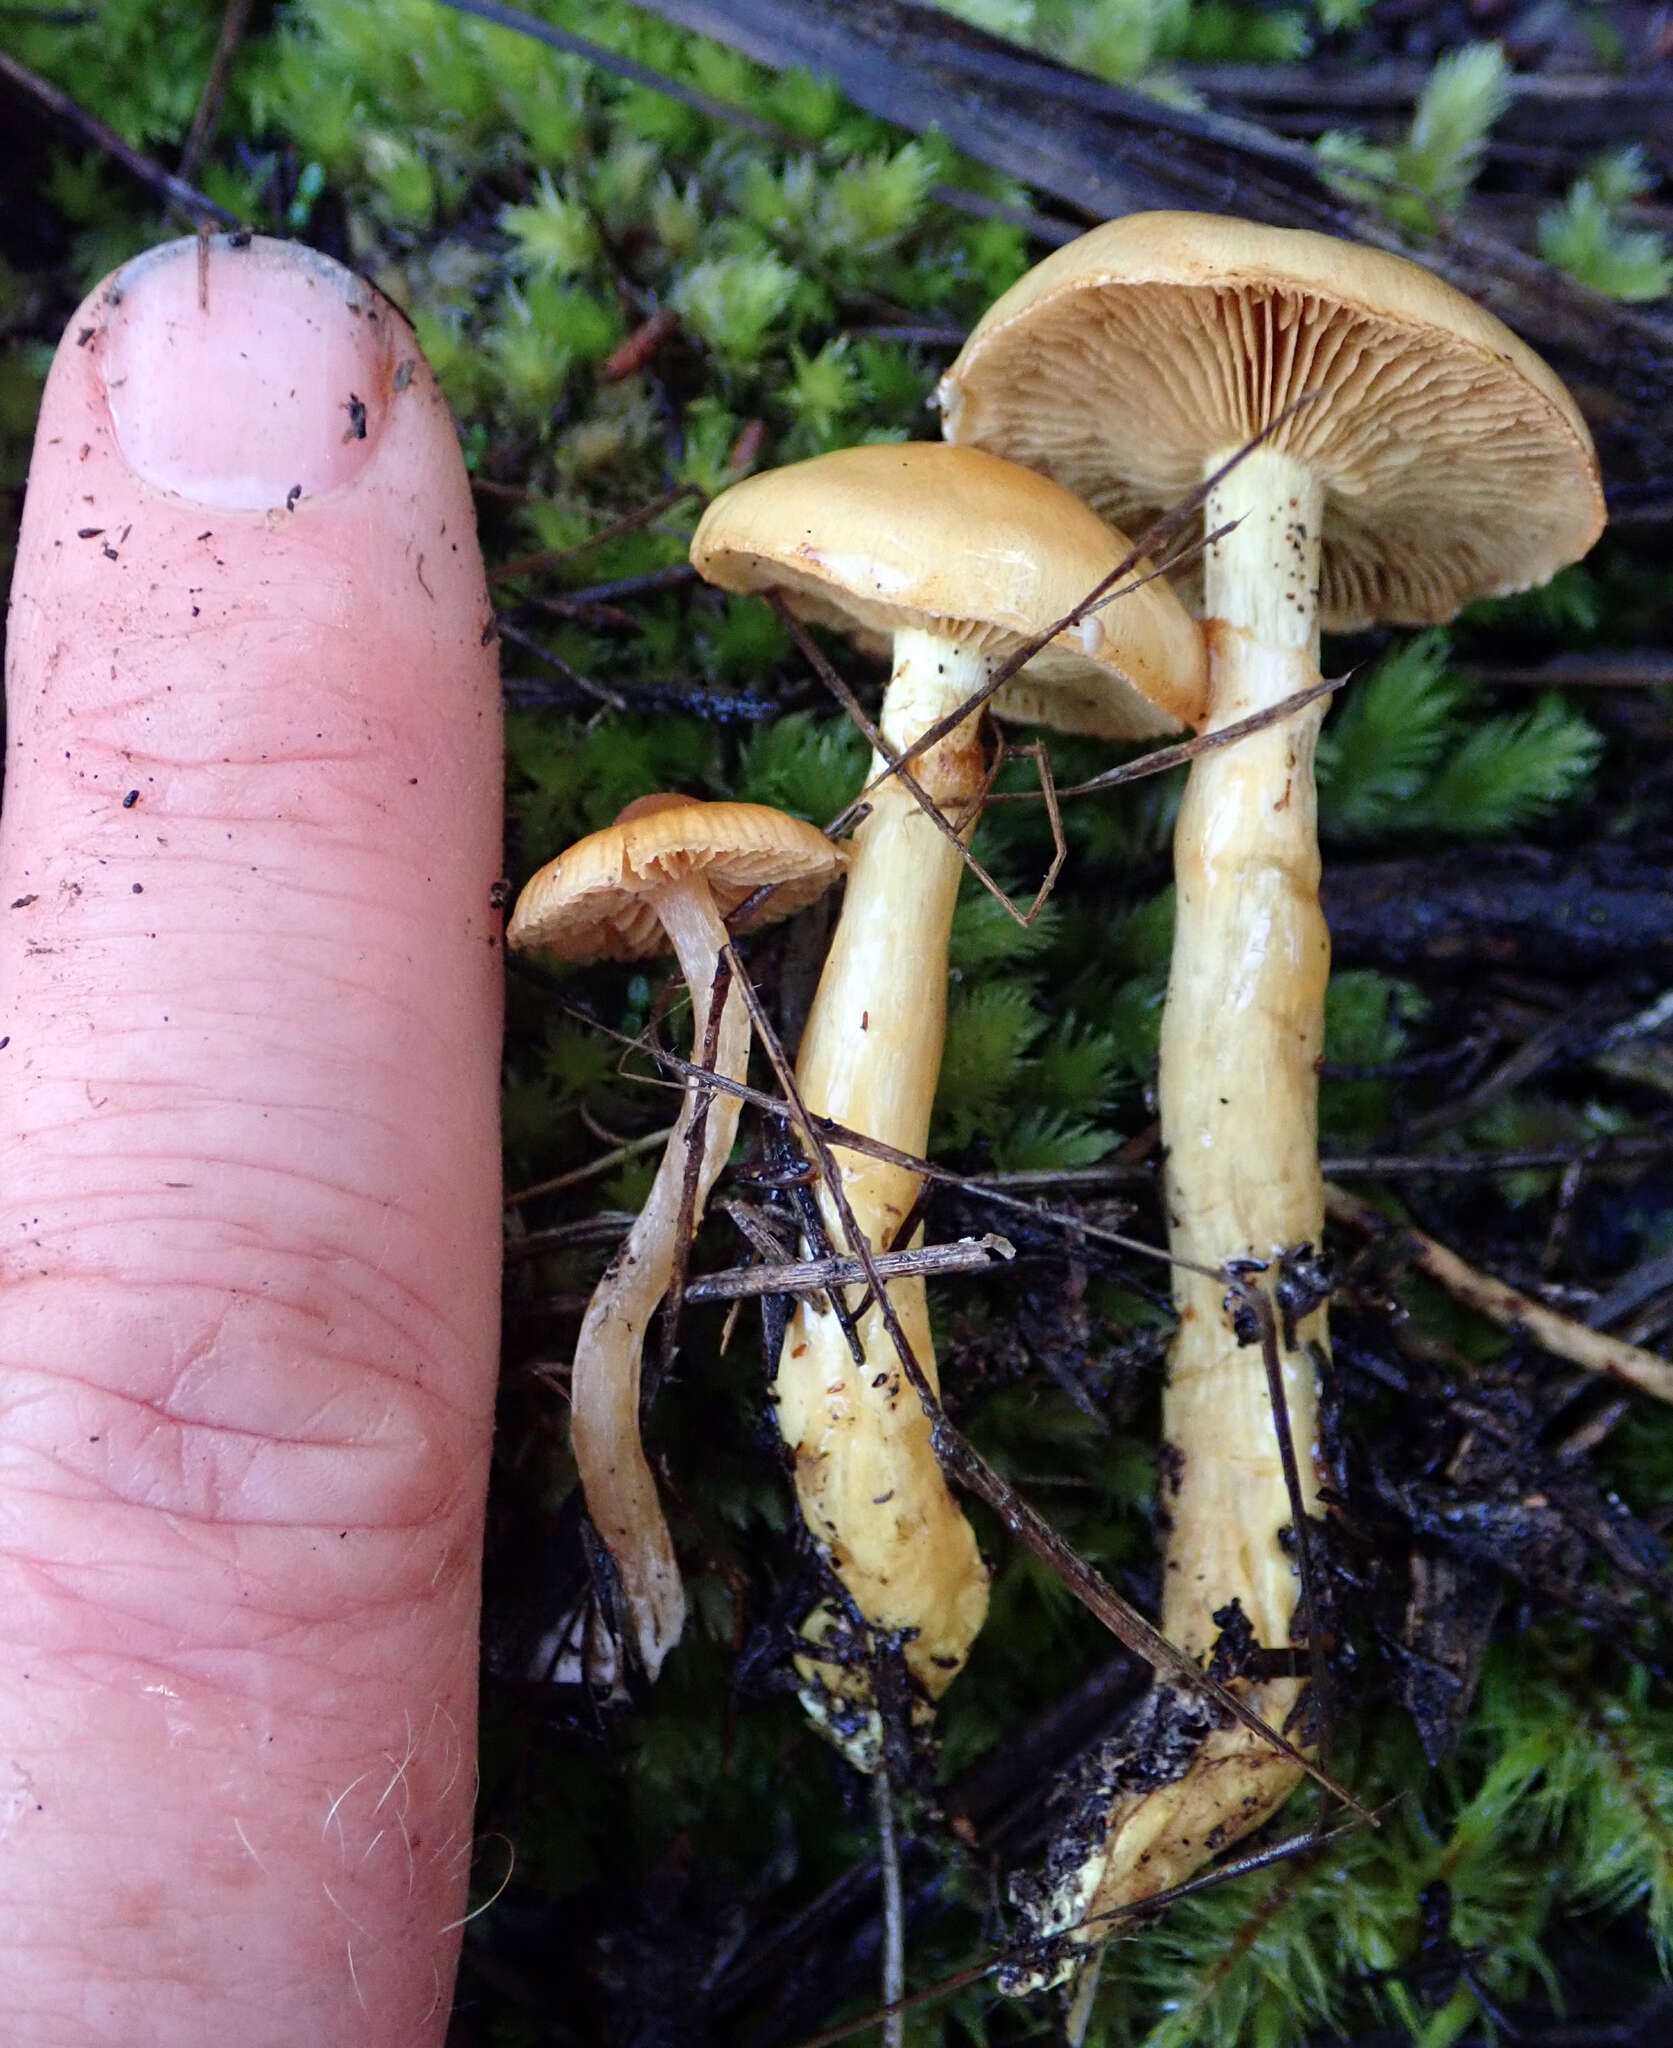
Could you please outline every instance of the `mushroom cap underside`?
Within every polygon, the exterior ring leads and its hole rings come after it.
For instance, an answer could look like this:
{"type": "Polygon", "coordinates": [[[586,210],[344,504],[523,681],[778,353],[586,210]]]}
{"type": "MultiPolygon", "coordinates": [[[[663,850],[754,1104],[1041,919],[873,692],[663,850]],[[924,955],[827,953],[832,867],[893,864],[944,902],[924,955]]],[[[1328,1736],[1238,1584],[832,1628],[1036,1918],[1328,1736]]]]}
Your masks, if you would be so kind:
{"type": "Polygon", "coordinates": [[[939,387],[946,436],[1019,460],[1082,495],[1106,518],[1133,528],[1186,497],[1212,467],[1258,436],[1312,469],[1325,488],[1320,620],[1332,629],[1443,622],[1472,600],[1533,587],[1585,553],[1602,530],[1604,510],[1595,452],[1574,400],[1547,365],[1498,320],[1413,261],[1324,236],[1189,213],[1150,213],[1110,222],[1052,254],[988,309],[939,387]]]}
{"type": "Polygon", "coordinates": [[[671,950],[657,911],[656,894],[667,886],[699,875],[708,885],[718,914],[724,919],[758,889],[773,888],[751,921],[759,925],[788,917],[817,898],[841,874],[848,856],[813,826],[762,804],[691,801],[628,807],[636,813],[586,837],[537,872],[522,889],[506,934],[508,946],[545,950],[572,962],[646,958],[671,950]]]}
{"type": "MultiPolygon", "coordinates": [[[[976,652],[1006,656],[1058,622],[1134,555],[1130,542],[1073,494],[1041,475],[981,450],[940,443],[899,443],[842,450],[750,478],[713,500],[698,527],[690,557],[704,579],[735,592],[776,593],[798,617],[840,630],[870,651],[886,655],[893,635],[908,628],[943,634],[976,652]]],[[[1206,661],[1199,632],[1169,587],[1140,557],[1108,602],[1042,649],[992,703],[998,714],[1118,739],[1155,735],[1201,721],[1206,693],[1206,661]]]]}

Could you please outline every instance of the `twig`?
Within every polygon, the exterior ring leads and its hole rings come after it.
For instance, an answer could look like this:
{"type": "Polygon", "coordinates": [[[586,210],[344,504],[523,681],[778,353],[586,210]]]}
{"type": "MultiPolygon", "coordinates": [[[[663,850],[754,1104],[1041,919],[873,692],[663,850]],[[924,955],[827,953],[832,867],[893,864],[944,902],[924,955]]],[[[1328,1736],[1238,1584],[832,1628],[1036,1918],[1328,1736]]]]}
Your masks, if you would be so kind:
{"type": "Polygon", "coordinates": [[[1673,1247],[1657,1253],[1633,1267],[1589,1307],[1586,1320],[1593,1329],[1604,1328],[1627,1317],[1673,1284],[1673,1247]]]}
{"type": "MultiPolygon", "coordinates": [[[[644,527],[689,497],[703,498],[703,492],[695,484],[683,484],[662,493],[563,550],[546,550],[514,560],[489,571],[491,581],[508,580],[563,564],[644,527]]],[[[527,501],[533,494],[473,478],[473,488],[495,494],[505,492],[527,501]]]]}
{"type": "MultiPolygon", "coordinates": [[[[1173,769],[1209,751],[1235,742],[1292,716],[1316,700],[1340,690],[1352,677],[1348,675],[1324,680],[1229,725],[1153,751],[1132,762],[1104,771],[1088,781],[1057,790],[1059,800],[1102,792],[1173,769]]],[[[1036,792],[1020,791],[997,793],[990,801],[996,804],[1040,801],[1036,792]]]]}
{"type": "Polygon", "coordinates": [[[1653,651],[1627,654],[1576,654],[1558,657],[1533,666],[1501,666],[1472,662],[1466,664],[1471,674],[1484,685],[1547,688],[1595,687],[1604,688],[1664,687],[1673,683],[1673,657],[1653,651]]]}
{"type": "Polygon", "coordinates": [[[1322,1158],[1323,1172],[1338,1178],[1382,1178],[1461,1177],[1564,1167],[1580,1159],[1592,1167],[1663,1156],[1673,1150],[1673,1132],[1601,1139],[1579,1147],[1535,1147],[1463,1154],[1356,1154],[1322,1158]]]}
{"type": "Polygon", "coordinates": [[[1387,1240],[1395,1251],[1458,1300],[1511,1332],[1525,1334],[1543,1349],[1589,1371],[1629,1384],[1663,1401],[1673,1403],[1673,1364],[1647,1351],[1579,1323],[1468,1264],[1454,1252],[1415,1227],[1392,1223],[1370,1204],[1329,1183],[1325,1188],[1327,1216],[1374,1238],[1387,1240]]]}
{"type": "Polygon", "coordinates": [[[696,573],[689,563],[674,563],[649,571],[592,586],[565,591],[556,597],[545,597],[535,600],[544,605],[559,605],[566,610],[577,608],[595,610],[614,605],[618,600],[636,598],[683,586],[696,580],[696,573]]]}
{"type": "Polygon", "coordinates": [[[0,77],[34,100],[58,121],[105,154],[170,205],[184,212],[195,222],[210,221],[230,230],[242,226],[239,217],[132,147],[122,137],[53,84],[0,49],[0,77]]]}
{"type": "Polygon", "coordinates": [[[555,669],[582,691],[618,711],[627,711],[627,701],[618,693],[586,676],[500,615],[495,621],[500,637],[519,646],[543,663],[555,669]]]}
{"type": "Polygon", "coordinates": [[[219,32],[188,135],[179,158],[177,173],[182,180],[190,181],[207,146],[212,141],[222,107],[227,79],[247,22],[252,0],[226,0],[219,32]]]}
{"type": "MultiPolygon", "coordinates": [[[[949,819],[904,765],[904,759],[862,707],[854,693],[776,592],[768,591],[765,599],[790,633],[801,652],[873,748],[899,777],[920,810],[954,847],[962,864],[1017,922],[1027,924],[1038,912],[1042,897],[1025,918],[965,843],[962,833],[981,806],[979,799],[956,821],[949,819]]],[[[840,819],[825,829],[832,835],[840,828],[840,819]]],[[[844,818],[856,808],[851,805],[844,818]]]]}
{"type": "Polygon", "coordinates": [[[899,1852],[895,1824],[893,1788],[886,1762],[880,1761],[874,1775],[874,1796],[878,1837],[878,1860],[881,1880],[883,1932],[881,1982],[882,2004],[886,2014],[879,2032],[880,2048],[904,2048],[906,2013],[900,2009],[905,1987],[905,1928],[899,1852]]]}
{"type": "Polygon", "coordinates": [[[1075,1981],[1070,2007],[1065,2019],[1064,2032],[1067,2048],[1083,2048],[1087,2031],[1091,2021],[1103,1964],[1109,1948],[1107,1943],[1098,1946],[1080,1970],[1075,1981]]]}
{"type": "MultiPolygon", "coordinates": [[[[1120,1922],[1142,1916],[1147,1919],[1175,1903],[1295,1859],[1316,1856],[1358,1832],[1360,1826],[1378,1824],[1388,1808],[1340,1822],[1328,1830],[1296,1835],[1222,1863],[1177,1885],[1159,1890],[1141,1901],[1117,1905],[1078,1923],[1058,1940],[1067,1940],[1095,1925],[1114,1933],[1120,1922]]],[[[832,2048],[887,2019],[893,2012],[910,2013],[1039,1953],[1039,1943],[1015,1944],[977,1964],[902,1998],[893,2009],[873,2011],[801,2039],[794,2048],[832,2048]]]]}
{"type": "Polygon", "coordinates": [[[665,1144],[676,1127],[671,1124],[619,1145],[584,1165],[543,1181],[528,1185],[503,1196],[502,1207],[509,1210],[541,1196],[560,1191],[594,1178],[648,1151],[665,1144]]]}
{"type": "Polygon", "coordinates": [[[910,0],[804,0],[792,9],[779,0],[641,0],[662,18],[716,37],[777,70],[801,65],[835,81],[864,110],[920,132],[936,129],[965,154],[1061,200],[1092,222],[1143,209],[1190,207],[1349,238],[1416,259],[1517,328],[1545,352],[1560,352],[1614,401],[1604,427],[1606,473],[1617,451],[1632,451],[1631,472],[1663,500],[1673,447],[1673,327],[1652,309],[1606,302],[1501,237],[1452,218],[1415,253],[1373,208],[1346,203],[1324,183],[1313,151],[1246,120],[1172,103],[1080,74],[910,0]]]}
{"type": "Polygon", "coordinates": [[[634,1219],[630,1212],[603,1211],[532,1233],[508,1245],[504,1252],[504,1263],[509,1266],[523,1263],[552,1251],[590,1244],[615,1244],[631,1229],[634,1219]]]}
{"type": "MultiPolygon", "coordinates": [[[[569,33],[500,0],[443,0],[443,4],[462,14],[471,15],[590,62],[602,70],[669,97],[714,121],[736,127],[801,156],[830,159],[828,153],[811,146],[804,136],[578,36],[569,33]]],[[[1033,237],[1057,246],[1075,238],[1080,228],[1034,210],[1009,206],[964,187],[938,183],[930,187],[931,197],[952,209],[1021,226],[1033,237]]]]}
{"type": "Polygon", "coordinates": [[[1560,1053],[1575,1031],[1575,1017],[1566,1011],[1548,1020],[1543,1026],[1529,1035],[1500,1065],[1467,1092],[1414,1119],[1406,1126],[1413,1137],[1422,1138],[1469,1121],[1546,1067],[1560,1053]]]}
{"type": "MultiPolygon", "coordinates": [[[[683,1298],[689,1303],[716,1303],[776,1294],[807,1294],[860,1284],[868,1278],[860,1259],[833,1255],[826,1258],[738,1267],[698,1276],[687,1283],[683,1298]]],[[[874,1254],[875,1269],[887,1278],[988,1270],[1015,1257],[1015,1247],[1001,1235],[991,1234],[950,1243],[874,1254]]]]}
{"type": "MultiPolygon", "coordinates": [[[[1005,1524],[1121,1642],[1193,1691],[1202,1693],[1365,1819],[1369,1818],[1350,1793],[1242,1700],[1168,1640],[1074,1551],[1055,1529],[1009,1486],[951,1423],[923,1373],[876,1266],[876,1256],[854,1215],[830,1147],[801,1097],[784,1052],[747,976],[739,979],[756,1031],[784,1095],[774,1111],[788,1117],[818,1170],[852,1251],[859,1259],[903,1372],[929,1422],[935,1455],[949,1476],[985,1502],[1005,1524]]],[[[1270,1324],[1272,1311],[1267,1299],[1236,1276],[1224,1274],[1227,1284],[1270,1324]]]]}
{"type": "Polygon", "coordinates": [[[1170,558],[1168,553],[1221,482],[1321,394],[1304,391],[1174,506],[1155,517],[1131,543],[1128,553],[1069,611],[1013,651],[975,691],[897,754],[880,747],[887,764],[862,790],[857,802],[870,795],[890,774],[904,774],[905,767],[945,737],[997,694],[1015,675],[1062,634],[1072,630],[1096,612],[1148,582],[1164,576],[1182,561],[1231,532],[1231,525],[1217,529],[1170,558]],[[1165,558],[1141,569],[1147,557],[1159,555],[1165,558]]]}
{"type": "MultiPolygon", "coordinates": [[[[1538,1148],[1454,1157],[1447,1155],[1344,1155],[1323,1161],[1326,1172],[1369,1178],[1491,1174],[1559,1166],[1581,1156],[1593,1167],[1663,1156],[1673,1149],[1673,1132],[1597,1140],[1585,1147],[1538,1148]]],[[[1008,1192],[1001,1176],[966,1176],[824,1118],[809,1118],[824,1138],[837,1146],[905,1169],[919,1177],[964,1193],[1032,1221],[1159,1262],[1207,1272],[1146,1241],[1088,1222],[1084,1217],[1044,1207],[1008,1192]]],[[[518,958],[513,964],[521,972],[541,979],[554,1006],[578,1022],[648,1056],[677,1076],[693,1070],[680,1056],[615,1029],[570,1000],[530,962],[518,958]]],[[[789,1118],[784,1100],[763,1090],[716,1075],[712,1085],[775,1118],[789,1118]]],[[[1079,1177],[1104,1171],[1125,1176],[1135,1169],[1068,1169],[1050,1177],[1065,1184],[1086,1184],[1079,1177]]],[[[648,1085],[675,1085],[645,1078],[648,1085]]]]}

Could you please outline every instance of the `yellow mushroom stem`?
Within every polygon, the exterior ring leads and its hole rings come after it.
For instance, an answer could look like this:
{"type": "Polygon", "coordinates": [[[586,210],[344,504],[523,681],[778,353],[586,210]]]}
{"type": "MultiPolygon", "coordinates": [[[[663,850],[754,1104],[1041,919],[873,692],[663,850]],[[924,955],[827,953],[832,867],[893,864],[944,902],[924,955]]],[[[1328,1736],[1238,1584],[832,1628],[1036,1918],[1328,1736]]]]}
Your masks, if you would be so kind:
{"type": "MultiPolygon", "coordinates": [[[[803,1301],[788,1324],[774,1392],[780,1429],[794,1454],[796,1491],[804,1519],[872,1631],[913,1631],[904,1651],[906,1666],[925,1696],[937,1698],[964,1663],[985,1616],[989,1582],[970,1527],[954,1502],[931,1447],[929,1426],[875,1303],[858,1318],[865,1363],[856,1365],[834,1312],[803,1301]]],[[[796,1079],[810,1110],[917,1156],[926,1148],[945,1031],[948,938],[962,871],[960,855],[897,776],[888,778],[870,796],[871,812],[854,835],[844,906],[802,1041],[796,1079]]],[[[923,631],[900,632],[880,726],[891,746],[902,751],[986,681],[990,664],[979,653],[923,631]]],[[[864,1670],[802,1658],[803,1698],[814,1718],[860,1769],[875,1769],[881,1731],[864,1670]]],[[[856,1223],[876,1251],[891,1250],[918,1197],[918,1175],[839,1148],[835,1157],[856,1223]]],[[[912,763],[912,772],[943,814],[969,837],[984,781],[977,719],[973,716],[912,763]]],[[[939,1388],[922,1278],[909,1276],[889,1284],[888,1296],[927,1382],[939,1388]]],[[[833,1244],[844,1249],[845,1232],[827,1193],[821,1202],[833,1244]]],[[[823,1608],[803,1628],[812,1641],[823,1641],[836,1619],[823,1608]]]]}
{"type": "MultiPolygon", "coordinates": [[[[1170,1248],[1179,1256],[1216,1271],[1232,1259],[1268,1264],[1251,1282],[1271,1293],[1277,1254],[1321,1239],[1324,1215],[1315,1108],[1330,942],[1320,906],[1313,758],[1324,702],[1194,760],[1176,828],[1177,916],[1161,1048],[1160,1092],[1170,1248]]],[[[1176,1268],[1172,1285],[1179,1318],[1163,1403],[1165,1547],[1162,1628],[1173,1642],[1205,1661],[1220,1630],[1213,1617],[1235,1600],[1262,1647],[1289,1646],[1301,1584],[1293,1553],[1279,1537],[1295,1520],[1282,1471],[1261,1344],[1240,1342],[1226,1308],[1226,1281],[1176,1268]]],[[[1301,1770],[1240,1725],[1202,1730],[1213,1717],[1163,1683],[1145,1706],[1148,1741],[1173,1740],[1174,1776],[1159,1785],[1156,1755],[1111,1760],[1107,1802],[1080,1842],[1059,1844],[1031,1932],[1060,1934],[1088,1921],[1081,1955],[1107,1936],[1095,1917],[1178,1884],[1273,1813],[1299,1782],[1301,1770]]],[[[1210,658],[1210,731],[1274,706],[1318,680],[1317,601],[1322,492],[1305,467],[1280,452],[1251,453],[1215,490],[1204,511],[1209,531],[1238,522],[1206,555],[1205,615],[1210,658]]],[[[1285,1400],[1307,1509],[1317,1492],[1315,1371],[1308,1349],[1328,1341],[1322,1308],[1298,1322],[1290,1348],[1279,1325],[1285,1400]]],[[[1284,1677],[1239,1687],[1268,1724],[1283,1729],[1298,1704],[1303,1682],[1284,1677]]],[[[1074,1955],[1047,1976],[1068,1975],[1074,1955]]]]}
{"type": "MultiPolygon", "coordinates": [[[[690,1084],[645,1206],[589,1302],[574,1359],[571,1394],[573,1447],[589,1516],[615,1562],[644,1671],[653,1680],[684,1627],[685,1598],[673,1547],[641,1440],[639,1414],[642,1358],[647,1331],[674,1275],[689,1135],[700,1097],[696,1082],[690,1084]]],[[[694,1006],[694,1062],[701,1060],[720,949],[729,941],[706,880],[697,873],[657,889],[656,912],[675,950],[694,1006]]],[[[700,1221],[708,1193],[731,1153],[741,1106],[739,1098],[716,1089],[709,1098],[691,1227],[700,1221]]],[[[720,1017],[714,1072],[736,1082],[746,1081],[751,1030],[742,993],[730,987],[720,1017]]]]}

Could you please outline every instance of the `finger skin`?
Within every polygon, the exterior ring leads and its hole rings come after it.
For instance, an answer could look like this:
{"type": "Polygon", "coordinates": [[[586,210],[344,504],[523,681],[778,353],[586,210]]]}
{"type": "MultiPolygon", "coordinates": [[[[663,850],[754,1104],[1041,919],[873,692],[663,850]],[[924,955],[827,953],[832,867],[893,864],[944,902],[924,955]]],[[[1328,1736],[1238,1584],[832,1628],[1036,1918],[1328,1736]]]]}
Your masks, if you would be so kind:
{"type": "MultiPolygon", "coordinates": [[[[71,324],[46,389],[11,605],[6,806],[0,826],[0,1500],[0,2038],[11,2044],[396,2043],[442,2040],[470,1848],[479,1559],[491,1418],[498,1293],[498,918],[490,906],[502,821],[498,688],[468,488],[445,407],[400,316],[345,272],[283,244],[216,242],[141,258],[176,320],[157,352],[121,340],[136,268],[91,296],[71,324]],[[149,454],[135,391],[170,373],[197,414],[207,469],[294,344],[335,336],[308,374],[354,384],[366,438],[334,385],[329,430],[296,434],[296,502],[233,482],[207,507],[134,475],[122,447],[149,454]],[[193,382],[194,349],[224,317],[252,334],[250,384],[193,382]]],[[[301,421],[322,396],[302,388],[273,400],[301,421]]]]}

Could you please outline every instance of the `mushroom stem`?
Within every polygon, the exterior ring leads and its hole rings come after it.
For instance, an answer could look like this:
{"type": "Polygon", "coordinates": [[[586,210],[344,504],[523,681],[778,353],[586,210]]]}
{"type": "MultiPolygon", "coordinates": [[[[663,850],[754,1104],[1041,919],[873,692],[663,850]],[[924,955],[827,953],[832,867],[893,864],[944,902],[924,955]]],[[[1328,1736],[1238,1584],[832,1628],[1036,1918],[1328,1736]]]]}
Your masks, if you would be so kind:
{"type": "MultiPolygon", "coordinates": [[[[1177,911],[1161,1048],[1160,1107],[1166,1154],[1164,1189],[1172,1251],[1217,1273],[1228,1260],[1260,1260],[1269,1269],[1251,1280],[1271,1292],[1275,1254],[1320,1241],[1324,1215],[1315,1112],[1329,941],[1319,902],[1313,758],[1323,702],[1193,760],[1176,830],[1177,911]]],[[[1227,1281],[1176,1267],[1172,1286],[1179,1317],[1163,1404],[1166,1542],[1162,1625],[1170,1640],[1205,1660],[1220,1631],[1215,1616],[1235,1600],[1262,1647],[1289,1646],[1300,1581],[1279,1533],[1293,1523],[1259,1343],[1240,1344],[1226,1307],[1227,1281]]],[[[1086,1927],[1081,1946],[1039,1973],[1019,1973],[1007,1989],[1057,1980],[1102,1939],[1097,1917],[1184,1882],[1212,1856],[1263,1822],[1300,1782],[1300,1768],[1241,1725],[1215,1727],[1198,1700],[1163,1682],[1141,1707],[1136,1736],[1116,1737],[1103,1760],[1105,1796],[1087,1801],[1087,1824],[1054,1846],[1032,1933],[1059,1934],[1086,1927]]],[[[1205,631],[1210,649],[1209,731],[1280,703],[1317,681],[1317,599],[1322,491],[1304,467],[1281,453],[1255,451],[1215,489],[1204,512],[1210,532],[1237,522],[1207,553],[1205,631]]],[[[1310,1349],[1328,1341],[1322,1309],[1295,1323],[1293,1349],[1279,1337],[1285,1399],[1305,1504],[1315,1505],[1317,1392],[1310,1349]]],[[[1284,1677],[1253,1684],[1248,1701],[1269,1724],[1283,1729],[1304,1687],[1284,1677]]]]}
{"type": "MultiPolygon", "coordinates": [[[[1320,907],[1313,759],[1324,702],[1194,760],[1176,831],[1177,922],[1161,1049],[1161,1108],[1171,1249],[1214,1270],[1233,1258],[1272,1262],[1278,1252],[1322,1241],[1323,1187],[1317,1148],[1317,1086],[1330,941],[1320,907]]],[[[1221,1281],[1176,1268],[1173,1291],[1180,1319],[1164,1401],[1163,1433],[1180,1458],[1166,1562],[1163,1628],[1178,1645],[1205,1655],[1217,1633],[1212,1614],[1235,1596],[1261,1644],[1287,1645],[1299,1588],[1294,1563],[1278,1536],[1294,1518],[1279,1460],[1262,1351],[1234,1336],[1221,1281]]],[[[1305,467],[1281,452],[1257,450],[1227,476],[1205,509],[1209,530],[1240,522],[1207,552],[1205,603],[1210,664],[1210,731],[1273,706],[1317,681],[1317,598],[1322,492],[1305,467]]],[[[1326,1341],[1323,1311],[1304,1320],[1282,1358],[1286,1403],[1308,1506],[1315,1489],[1316,1376],[1305,1346],[1326,1341]]],[[[1272,1688],[1272,1709],[1286,1712],[1297,1688],[1292,1680],[1272,1688]]]]}
{"type": "MultiPolygon", "coordinates": [[[[865,1364],[856,1366],[834,1313],[804,1301],[787,1326],[775,1390],[779,1427],[795,1456],[795,1482],[802,1513],[866,1622],[877,1632],[915,1631],[904,1650],[907,1668],[926,1694],[936,1698],[962,1666],[987,1610],[987,1576],[969,1526],[952,1499],[930,1443],[929,1423],[908,1383],[875,1303],[858,1319],[865,1364]]],[[[956,850],[897,776],[879,785],[853,843],[844,906],[803,1038],[796,1077],[809,1109],[909,1153],[925,1151],[944,1038],[948,939],[963,866],[956,850]]],[[[881,722],[884,738],[901,751],[984,683],[990,666],[979,653],[936,635],[900,632],[881,722]]],[[[862,1770],[876,1766],[878,1730],[863,1672],[803,1662],[808,1709],[862,1770]]],[[[890,1250],[919,1193],[918,1175],[839,1149],[837,1159],[856,1222],[876,1250],[890,1250]]],[[[913,763],[913,775],[967,840],[984,785],[978,721],[974,715],[913,763]]],[[[930,1387],[939,1386],[922,1279],[891,1282],[888,1295],[930,1387]]],[[[803,1632],[821,1639],[832,1620],[822,1609],[803,1632]]],[[[844,1235],[827,1196],[824,1212],[839,1249],[844,1235]]]]}
{"type": "MultiPolygon", "coordinates": [[[[654,1679],[684,1625],[685,1601],[677,1561],[640,1437],[639,1414],[642,1356],[647,1329],[673,1275],[687,1162],[687,1139],[700,1097],[692,1082],[645,1204],[589,1303],[574,1358],[571,1393],[573,1446],[588,1512],[616,1564],[646,1676],[654,1679]]],[[[657,914],[678,956],[694,1012],[694,1059],[701,1059],[720,949],[729,941],[706,881],[696,876],[669,882],[654,895],[657,914]]],[[[708,1194],[732,1150],[741,1106],[739,1098],[717,1090],[710,1096],[692,1223],[700,1221],[708,1194]]],[[[750,1029],[742,992],[732,987],[722,1009],[714,1072],[739,1083],[747,1079],[750,1029]]]]}

